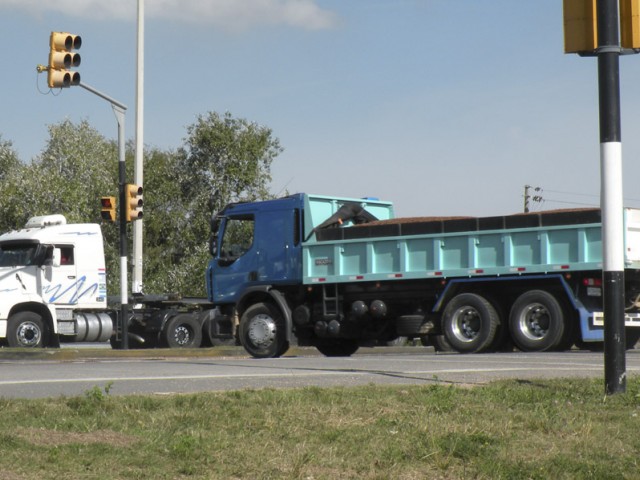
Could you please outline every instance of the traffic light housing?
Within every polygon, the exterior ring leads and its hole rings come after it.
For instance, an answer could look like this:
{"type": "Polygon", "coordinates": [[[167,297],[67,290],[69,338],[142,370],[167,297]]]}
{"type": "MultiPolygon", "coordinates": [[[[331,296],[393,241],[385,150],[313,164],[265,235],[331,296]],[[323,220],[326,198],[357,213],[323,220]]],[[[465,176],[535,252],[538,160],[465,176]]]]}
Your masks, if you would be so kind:
{"type": "Polygon", "coordinates": [[[640,49],[640,0],[620,0],[619,5],[620,11],[620,31],[621,47],[629,49],[640,49]]]}
{"type": "MultiPolygon", "coordinates": [[[[564,34],[565,53],[592,54],[598,47],[598,34],[597,21],[596,0],[563,0],[564,34]]],[[[622,48],[640,50],[640,0],[619,0],[620,44],[622,48]]]]}
{"type": "Polygon", "coordinates": [[[70,68],[79,66],[81,61],[80,55],[74,51],[81,47],[82,41],[80,35],[75,35],[65,32],[51,32],[50,39],[50,48],[49,61],[47,69],[48,75],[48,86],[51,88],[65,88],[80,84],[80,73],[70,70],[70,68]]]}
{"type": "Polygon", "coordinates": [[[143,208],[143,201],[142,197],[143,191],[143,187],[135,184],[127,184],[125,187],[126,209],[126,222],[142,219],[143,215],[142,206],[143,208]]]}
{"type": "Polygon", "coordinates": [[[111,196],[106,197],[101,197],[101,218],[106,221],[112,222],[116,222],[116,198],[111,196]]]}
{"type": "Polygon", "coordinates": [[[596,50],[598,46],[597,25],[596,0],[563,0],[564,34],[564,49],[565,53],[575,53],[592,52],[596,50]]]}

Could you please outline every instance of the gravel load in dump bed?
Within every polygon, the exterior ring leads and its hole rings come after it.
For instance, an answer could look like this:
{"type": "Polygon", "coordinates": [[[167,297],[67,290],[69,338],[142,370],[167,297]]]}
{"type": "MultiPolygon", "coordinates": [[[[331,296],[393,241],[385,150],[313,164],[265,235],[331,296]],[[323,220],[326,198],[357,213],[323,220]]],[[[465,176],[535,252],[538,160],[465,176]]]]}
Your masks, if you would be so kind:
{"type": "Polygon", "coordinates": [[[375,220],[346,227],[332,227],[315,230],[317,241],[345,240],[364,238],[434,234],[482,231],[509,229],[524,229],[531,228],[600,223],[601,219],[600,209],[580,208],[582,209],[563,209],[489,217],[462,217],[458,216],[438,217],[416,217],[398,218],[387,220],[375,220]]]}
{"type": "MultiPolygon", "coordinates": [[[[431,217],[402,217],[385,220],[377,220],[365,224],[353,225],[355,227],[382,225],[412,223],[448,221],[453,220],[475,219],[482,218],[499,218],[497,217],[483,217],[461,216],[433,216],[431,217]]],[[[596,208],[576,208],[574,209],[558,209],[541,211],[524,213],[517,213],[504,216],[502,217],[528,216],[532,217],[533,216],[553,214],[572,214],[585,213],[587,212],[599,214],[600,209],[596,208]]],[[[586,222],[590,224],[595,222],[586,222]]]]}

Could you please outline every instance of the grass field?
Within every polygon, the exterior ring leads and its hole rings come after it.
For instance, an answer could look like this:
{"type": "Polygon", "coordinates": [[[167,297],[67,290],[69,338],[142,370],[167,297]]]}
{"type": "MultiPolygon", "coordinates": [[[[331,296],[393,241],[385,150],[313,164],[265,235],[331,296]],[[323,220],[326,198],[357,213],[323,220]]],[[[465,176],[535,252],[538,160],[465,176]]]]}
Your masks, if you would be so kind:
{"type": "Polygon", "coordinates": [[[471,389],[440,385],[413,387],[306,388],[291,390],[255,390],[191,395],[118,397],[109,395],[110,385],[97,386],[78,397],[43,400],[0,400],[0,480],[47,479],[488,479],[640,479],[640,379],[629,379],[626,394],[605,397],[602,380],[505,381],[471,389]]]}

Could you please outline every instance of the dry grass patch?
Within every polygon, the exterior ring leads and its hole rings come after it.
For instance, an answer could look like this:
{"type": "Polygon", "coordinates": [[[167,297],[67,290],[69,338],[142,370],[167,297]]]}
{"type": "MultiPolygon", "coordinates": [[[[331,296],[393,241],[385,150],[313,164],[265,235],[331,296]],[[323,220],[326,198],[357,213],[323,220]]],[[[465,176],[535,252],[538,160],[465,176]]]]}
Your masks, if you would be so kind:
{"type": "Polygon", "coordinates": [[[15,433],[18,437],[35,446],[44,447],[59,447],[64,445],[77,444],[101,444],[116,447],[127,447],[132,445],[139,440],[132,436],[108,430],[99,430],[91,432],[67,432],[45,429],[27,428],[29,429],[19,430],[15,433]]]}

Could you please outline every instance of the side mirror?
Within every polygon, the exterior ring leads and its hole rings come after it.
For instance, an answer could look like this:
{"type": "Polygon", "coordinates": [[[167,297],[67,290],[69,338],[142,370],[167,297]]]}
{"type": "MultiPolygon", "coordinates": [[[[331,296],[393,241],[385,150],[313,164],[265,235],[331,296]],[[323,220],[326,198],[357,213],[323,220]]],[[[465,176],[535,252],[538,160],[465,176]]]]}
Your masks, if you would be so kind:
{"type": "Polygon", "coordinates": [[[212,235],[209,240],[209,251],[212,257],[216,257],[217,251],[217,235],[212,235]]]}

